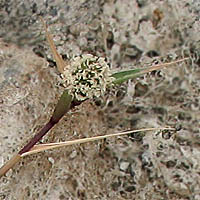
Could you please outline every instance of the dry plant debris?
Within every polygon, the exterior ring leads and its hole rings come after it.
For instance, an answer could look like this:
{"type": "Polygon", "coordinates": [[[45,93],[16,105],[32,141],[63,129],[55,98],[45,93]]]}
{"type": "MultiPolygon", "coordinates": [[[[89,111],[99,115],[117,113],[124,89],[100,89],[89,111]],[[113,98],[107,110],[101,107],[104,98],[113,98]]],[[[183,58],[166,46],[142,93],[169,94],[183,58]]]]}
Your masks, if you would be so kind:
{"type": "MultiPolygon", "coordinates": [[[[149,74],[128,84],[115,93],[117,95],[96,103],[104,109],[100,111],[95,106],[88,103],[81,104],[80,111],[74,111],[72,119],[67,116],[62,120],[60,125],[46,138],[41,142],[59,142],[75,138],[92,136],[98,133],[112,133],[113,129],[122,130],[130,128],[173,126],[174,124],[181,123],[183,128],[171,137],[159,133],[140,136],[136,134],[116,140],[111,138],[103,142],[84,145],[56,150],[27,157],[13,171],[9,172],[6,179],[1,180],[0,199],[134,199],[200,199],[199,188],[199,122],[200,118],[199,87],[199,2],[194,0],[172,1],[145,1],[141,0],[129,1],[100,1],[94,1],[87,6],[87,2],[81,7],[80,2],[69,1],[63,6],[65,1],[59,1],[58,10],[50,1],[48,6],[41,1],[31,1],[30,6],[35,13],[43,11],[46,21],[62,22],[52,26],[52,31],[57,35],[56,42],[60,53],[69,55],[90,53],[109,58],[113,67],[122,68],[149,62],[155,59],[155,56],[163,56],[169,54],[188,57],[195,52],[196,56],[192,63],[183,63],[181,67],[164,70],[149,74]],[[69,5],[69,12],[62,12],[69,5]]],[[[0,78],[1,82],[0,92],[1,112],[1,143],[0,154],[2,163],[10,158],[24,139],[28,141],[33,133],[44,124],[53,108],[52,101],[58,99],[59,94],[55,85],[57,81],[52,69],[44,68],[44,60],[34,55],[29,48],[19,49],[14,45],[1,42],[0,78]],[[30,128],[30,124],[34,124],[34,128],[30,128]],[[45,95],[40,91],[45,90],[45,95]],[[28,135],[25,130],[30,130],[28,135]],[[48,113],[45,117],[42,113],[48,113]],[[41,103],[45,100],[46,104],[41,103]]],[[[23,31],[18,31],[19,35],[13,34],[12,26],[17,27],[13,30],[21,30],[19,20],[35,18],[30,12],[21,16],[19,11],[27,8],[27,3],[16,0],[12,10],[12,2],[5,5],[6,20],[0,31],[4,31],[5,24],[9,24],[10,32],[6,30],[8,41],[26,43],[27,34],[23,31]]],[[[32,25],[31,20],[24,20],[30,27],[36,29],[35,33],[40,33],[39,23],[32,25]]],[[[52,57],[47,53],[48,61],[52,57]]],[[[45,50],[46,46],[39,41],[45,50]]],[[[36,38],[31,36],[30,42],[36,38]]],[[[0,6],[4,5],[4,0],[0,6]]]]}

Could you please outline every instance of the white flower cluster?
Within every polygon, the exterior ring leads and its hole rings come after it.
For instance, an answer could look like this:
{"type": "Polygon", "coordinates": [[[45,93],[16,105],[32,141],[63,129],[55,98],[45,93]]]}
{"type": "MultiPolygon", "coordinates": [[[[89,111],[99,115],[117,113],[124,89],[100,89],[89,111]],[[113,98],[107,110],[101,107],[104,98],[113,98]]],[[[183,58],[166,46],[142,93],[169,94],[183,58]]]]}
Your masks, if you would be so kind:
{"type": "Polygon", "coordinates": [[[84,55],[78,56],[72,58],[69,63],[65,68],[63,74],[61,75],[62,79],[62,84],[68,89],[70,94],[74,96],[77,100],[83,100],[94,97],[98,97],[104,94],[106,90],[107,85],[109,85],[112,83],[113,79],[110,72],[108,64],[106,63],[104,58],[91,55],[92,54],[88,54],[84,55]]]}

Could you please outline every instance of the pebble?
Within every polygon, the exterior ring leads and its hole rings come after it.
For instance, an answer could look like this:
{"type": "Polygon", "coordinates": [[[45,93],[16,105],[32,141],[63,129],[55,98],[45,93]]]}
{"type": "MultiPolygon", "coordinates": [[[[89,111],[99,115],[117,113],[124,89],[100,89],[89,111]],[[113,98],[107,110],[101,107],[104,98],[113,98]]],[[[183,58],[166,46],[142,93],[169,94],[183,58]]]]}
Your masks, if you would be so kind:
{"type": "Polygon", "coordinates": [[[122,171],[126,171],[128,169],[129,163],[130,162],[122,161],[120,164],[120,170],[122,171]]]}
{"type": "Polygon", "coordinates": [[[69,157],[72,159],[76,157],[77,155],[77,151],[75,150],[73,150],[70,155],[69,157]]]}
{"type": "Polygon", "coordinates": [[[55,162],[55,160],[51,157],[49,157],[48,160],[51,164],[54,164],[55,162]]]}

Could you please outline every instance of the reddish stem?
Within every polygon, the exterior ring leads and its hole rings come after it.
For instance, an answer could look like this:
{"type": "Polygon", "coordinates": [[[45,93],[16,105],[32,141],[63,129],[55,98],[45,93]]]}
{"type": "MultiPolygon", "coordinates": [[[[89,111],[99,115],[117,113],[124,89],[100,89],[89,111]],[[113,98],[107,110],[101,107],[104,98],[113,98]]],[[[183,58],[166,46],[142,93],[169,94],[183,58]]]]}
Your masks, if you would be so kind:
{"type": "Polygon", "coordinates": [[[64,113],[63,114],[59,119],[55,119],[52,117],[48,123],[31,139],[29,143],[28,143],[20,150],[18,154],[21,155],[26,152],[27,152],[38,142],[44,137],[42,136],[45,136],[50,129],[52,129],[53,126],[58,123],[60,119],[64,116],[64,114],[71,109],[72,109],[76,106],[80,105],[83,102],[79,101],[72,101],[71,105],[69,110],[68,110],[64,113]]]}
{"type": "Polygon", "coordinates": [[[44,135],[57,123],[52,123],[51,120],[39,131],[39,133],[34,136],[29,143],[26,144],[19,152],[20,156],[21,155],[24,153],[29,151],[37,142],[41,140],[44,135]]]}

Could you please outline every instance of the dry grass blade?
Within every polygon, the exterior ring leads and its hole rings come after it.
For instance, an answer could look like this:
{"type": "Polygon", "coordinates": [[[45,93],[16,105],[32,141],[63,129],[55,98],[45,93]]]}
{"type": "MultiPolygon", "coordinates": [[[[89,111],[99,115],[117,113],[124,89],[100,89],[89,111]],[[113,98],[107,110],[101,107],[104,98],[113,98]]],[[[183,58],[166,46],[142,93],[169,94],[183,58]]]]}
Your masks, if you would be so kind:
{"type": "Polygon", "coordinates": [[[17,154],[16,155],[12,157],[9,161],[0,168],[0,178],[5,174],[6,174],[7,171],[12,168],[15,164],[19,162],[22,157],[21,155],[17,154]]]}
{"type": "Polygon", "coordinates": [[[41,152],[47,150],[49,150],[62,147],[76,144],[80,144],[88,142],[91,142],[107,138],[112,137],[120,136],[125,135],[136,132],[152,131],[159,130],[176,130],[173,128],[145,128],[147,129],[142,129],[129,131],[118,133],[105,135],[92,137],[88,138],[78,139],[70,141],[63,142],[57,143],[42,144],[36,145],[29,151],[24,153],[21,155],[22,157],[33,154],[41,152]]]}
{"type": "Polygon", "coordinates": [[[57,67],[60,73],[63,73],[65,65],[65,63],[62,58],[57,51],[55,46],[51,35],[48,31],[47,25],[46,24],[42,17],[40,17],[40,18],[42,22],[46,33],[46,37],[50,47],[55,60],[57,65],[57,67]]]}
{"type": "Polygon", "coordinates": [[[167,63],[160,64],[152,66],[153,67],[148,68],[140,73],[143,74],[154,71],[155,70],[159,70],[163,68],[171,65],[174,64],[181,62],[182,62],[189,59],[190,58],[185,58],[181,59],[167,63]]]}

